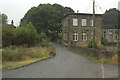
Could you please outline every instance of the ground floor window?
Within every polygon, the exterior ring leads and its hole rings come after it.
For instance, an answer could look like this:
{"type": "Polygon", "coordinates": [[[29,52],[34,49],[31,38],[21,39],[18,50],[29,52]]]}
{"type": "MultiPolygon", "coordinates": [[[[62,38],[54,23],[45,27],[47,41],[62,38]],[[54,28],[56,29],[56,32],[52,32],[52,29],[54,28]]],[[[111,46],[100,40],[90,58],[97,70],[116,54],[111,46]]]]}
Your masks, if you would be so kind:
{"type": "Polygon", "coordinates": [[[113,39],[113,35],[111,34],[109,34],[109,41],[111,42],[113,39]]]}
{"type": "Polygon", "coordinates": [[[78,41],[78,32],[77,31],[73,31],[73,41],[78,41]]]}
{"type": "Polygon", "coordinates": [[[87,36],[86,31],[82,31],[82,41],[87,41],[87,36]]]}
{"type": "Polygon", "coordinates": [[[118,40],[118,35],[114,38],[117,40],[118,40]]]}
{"type": "Polygon", "coordinates": [[[104,39],[106,39],[106,31],[104,31],[103,34],[104,39]]]}
{"type": "Polygon", "coordinates": [[[112,42],[113,38],[113,31],[109,31],[109,41],[112,42]]]}

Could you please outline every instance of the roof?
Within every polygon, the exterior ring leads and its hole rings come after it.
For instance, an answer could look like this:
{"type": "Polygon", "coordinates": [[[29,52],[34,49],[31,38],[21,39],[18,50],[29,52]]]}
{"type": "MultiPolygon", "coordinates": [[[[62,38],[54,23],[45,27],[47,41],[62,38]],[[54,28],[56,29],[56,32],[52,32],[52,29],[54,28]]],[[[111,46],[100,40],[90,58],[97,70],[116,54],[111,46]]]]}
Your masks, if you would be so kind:
{"type": "MultiPolygon", "coordinates": [[[[63,19],[69,15],[92,15],[90,16],[94,15],[90,13],[68,13],[70,14],[66,14],[63,18],[63,19]]],[[[102,16],[102,14],[95,14],[95,16],[102,16]]]]}
{"type": "Polygon", "coordinates": [[[12,28],[16,28],[17,27],[12,24],[6,24],[4,25],[12,28]]]}

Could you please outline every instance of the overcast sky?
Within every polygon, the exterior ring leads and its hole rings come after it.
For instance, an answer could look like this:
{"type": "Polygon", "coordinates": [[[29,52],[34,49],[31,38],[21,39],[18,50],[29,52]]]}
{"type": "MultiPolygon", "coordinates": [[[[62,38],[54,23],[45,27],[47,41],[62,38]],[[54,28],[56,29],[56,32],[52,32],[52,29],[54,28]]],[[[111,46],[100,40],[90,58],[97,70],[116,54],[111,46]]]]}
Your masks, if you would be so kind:
{"type": "MultiPolygon", "coordinates": [[[[19,25],[21,17],[22,19],[23,17],[31,7],[36,6],[40,5],[38,4],[49,3],[53,4],[55,3],[59,4],[65,7],[68,6],[66,7],[71,7],[76,13],[78,9],[79,11],[79,13],[92,13],[92,7],[93,3],[92,5],[93,0],[0,0],[0,11],[1,13],[5,13],[8,17],[8,23],[10,23],[12,19],[13,21],[14,19],[14,23],[17,27],[19,25]]],[[[118,3],[120,0],[95,0],[96,2],[96,13],[100,13],[100,14],[105,12],[107,10],[111,8],[118,8],[118,3]],[[99,8],[101,7],[102,9],[99,8]]]]}

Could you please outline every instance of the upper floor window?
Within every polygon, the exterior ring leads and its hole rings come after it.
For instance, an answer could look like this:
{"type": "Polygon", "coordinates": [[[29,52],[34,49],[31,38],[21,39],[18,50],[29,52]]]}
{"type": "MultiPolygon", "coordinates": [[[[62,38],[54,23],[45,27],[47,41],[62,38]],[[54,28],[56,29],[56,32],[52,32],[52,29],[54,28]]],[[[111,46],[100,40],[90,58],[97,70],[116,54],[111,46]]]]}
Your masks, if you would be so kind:
{"type": "Polygon", "coordinates": [[[93,19],[91,19],[90,22],[90,26],[93,27],[93,19]]]}
{"type": "Polygon", "coordinates": [[[109,34],[112,34],[114,32],[111,30],[110,29],[109,34]]]}
{"type": "Polygon", "coordinates": [[[82,19],[82,26],[87,26],[87,19],[82,19]]]}
{"type": "Polygon", "coordinates": [[[82,31],[82,41],[87,41],[87,36],[86,31],[82,31]]]}
{"type": "Polygon", "coordinates": [[[79,32],[75,31],[73,33],[73,41],[78,41],[78,33],[79,32]]]}
{"type": "Polygon", "coordinates": [[[73,18],[73,26],[78,26],[78,19],[77,18],[73,18]]]}

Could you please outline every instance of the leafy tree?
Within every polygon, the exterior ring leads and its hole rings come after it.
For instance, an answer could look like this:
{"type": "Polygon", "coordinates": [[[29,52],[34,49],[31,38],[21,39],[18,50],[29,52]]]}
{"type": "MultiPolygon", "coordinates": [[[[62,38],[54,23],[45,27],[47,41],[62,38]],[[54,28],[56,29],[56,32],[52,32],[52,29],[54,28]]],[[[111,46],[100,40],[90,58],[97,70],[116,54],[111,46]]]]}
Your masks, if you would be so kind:
{"type": "Polygon", "coordinates": [[[118,17],[120,17],[119,15],[120,15],[119,13],[118,15],[119,11],[115,8],[107,10],[106,11],[103,15],[102,18],[102,26],[103,24],[102,28],[118,28],[118,17]]]}
{"type": "Polygon", "coordinates": [[[20,26],[21,25],[26,22],[28,24],[30,22],[31,22],[39,34],[42,32],[46,34],[47,36],[52,38],[52,40],[55,40],[57,38],[56,35],[57,37],[59,32],[60,34],[61,30],[61,25],[59,25],[63,22],[61,22],[64,15],[69,13],[73,13],[74,12],[71,8],[67,7],[64,7],[58,4],[52,4],[54,5],[48,4],[41,4],[37,7],[33,7],[27,12],[23,18],[22,20],[21,18],[21,22],[20,26]]]}
{"type": "Polygon", "coordinates": [[[14,43],[15,38],[14,29],[6,26],[3,26],[2,31],[2,46],[5,47],[15,44],[14,43]]]}
{"type": "MultiPolygon", "coordinates": [[[[2,17],[2,24],[7,24],[7,20],[8,20],[8,18],[7,15],[3,13],[3,14],[0,14],[0,21],[2,17]]],[[[0,22],[1,22],[1,21],[0,22]]]]}

